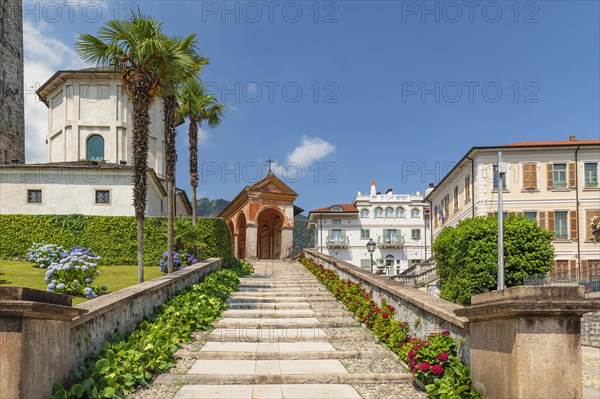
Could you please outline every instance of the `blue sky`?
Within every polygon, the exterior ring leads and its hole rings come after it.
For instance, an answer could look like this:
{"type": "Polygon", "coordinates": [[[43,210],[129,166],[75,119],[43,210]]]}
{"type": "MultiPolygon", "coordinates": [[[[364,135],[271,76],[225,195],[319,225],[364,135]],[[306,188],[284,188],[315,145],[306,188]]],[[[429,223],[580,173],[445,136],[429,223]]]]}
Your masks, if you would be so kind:
{"type": "MultiPolygon", "coordinates": [[[[266,173],[265,161],[270,157],[279,162],[278,173],[299,195],[297,205],[308,210],[335,203],[351,202],[358,191],[366,192],[374,179],[381,191],[390,187],[401,193],[423,191],[429,182],[437,182],[470,147],[523,141],[566,140],[571,133],[582,139],[600,138],[600,3],[595,1],[463,2],[362,1],[286,2],[140,1],[142,11],[164,22],[166,32],[173,35],[197,34],[201,50],[211,61],[200,77],[230,107],[221,126],[203,131],[199,157],[202,174],[198,195],[228,199],[266,173]]],[[[26,88],[42,83],[58,69],[83,66],[73,50],[76,33],[95,33],[105,20],[127,16],[131,1],[26,2],[24,6],[26,88]]],[[[45,161],[46,108],[35,102],[30,90],[26,94],[27,162],[45,161]]],[[[189,190],[187,166],[187,124],[178,128],[178,186],[189,190]]]]}

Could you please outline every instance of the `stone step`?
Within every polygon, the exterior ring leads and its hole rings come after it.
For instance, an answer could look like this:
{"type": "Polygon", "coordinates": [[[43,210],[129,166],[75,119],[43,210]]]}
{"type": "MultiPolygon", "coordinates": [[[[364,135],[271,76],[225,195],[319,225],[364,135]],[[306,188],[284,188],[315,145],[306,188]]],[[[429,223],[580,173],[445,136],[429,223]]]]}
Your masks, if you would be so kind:
{"type": "Polygon", "coordinates": [[[329,296],[300,297],[292,296],[260,297],[262,296],[240,296],[233,294],[227,302],[253,302],[258,303],[281,302],[337,302],[333,297],[329,296]]]}
{"type": "Polygon", "coordinates": [[[228,309],[247,310],[283,310],[298,309],[302,309],[306,310],[311,308],[310,304],[306,302],[294,303],[296,302],[278,302],[262,303],[250,302],[232,301],[228,301],[228,309]]]}
{"type": "Polygon", "coordinates": [[[336,359],[379,359],[385,356],[389,356],[388,351],[340,351],[318,352],[307,352],[303,351],[289,352],[250,352],[202,351],[195,351],[179,350],[174,356],[187,359],[240,360],[313,360],[336,359]]]}
{"type": "Polygon", "coordinates": [[[371,334],[361,331],[350,333],[343,331],[339,332],[335,331],[330,336],[321,329],[309,328],[285,329],[273,329],[269,328],[259,329],[249,329],[218,328],[209,333],[199,334],[199,339],[209,342],[322,342],[351,340],[370,341],[375,341],[375,337],[371,334]]]}
{"type": "Polygon", "coordinates": [[[350,318],[324,318],[320,320],[313,317],[299,318],[225,318],[218,321],[213,324],[215,328],[232,328],[236,329],[259,328],[285,328],[289,329],[304,328],[339,327],[345,327],[360,326],[360,323],[350,318]]]}
{"type": "Polygon", "coordinates": [[[317,353],[332,352],[336,350],[330,343],[324,342],[295,342],[289,343],[283,342],[279,343],[261,342],[248,343],[242,342],[238,343],[222,342],[208,342],[201,348],[200,352],[214,352],[253,353],[277,353],[281,352],[285,353],[296,352],[315,352],[317,353]]]}
{"type": "Polygon", "coordinates": [[[340,317],[348,317],[352,318],[352,314],[350,312],[341,310],[337,311],[326,311],[316,312],[312,309],[287,309],[271,310],[249,309],[233,309],[223,312],[222,317],[225,318],[247,318],[251,317],[260,318],[275,318],[298,317],[313,317],[317,318],[340,317]]]}
{"type": "Polygon", "coordinates": [[[237,384],[233,385],[187,385],[181,388],[173,399],[253,399],[257,398],[272,399],[312,399],[316,398],[325,399],[361,399],[361,397],[352,386],[345,384],[306,384],[298,385],[294,384],[242,385],[237,384]]]}
{"type": "MultiPolygon", "coordinates": [[[[156,384],[182,385],[199,384],[217,384],[221,385],[232,384],[248,384],[252,385],[259,384],[352,384],[365,383],[369,384],[384,383],[401,383],[412,384],[413,376],[409,373],[373,373],[365,372],[363,373],[319,373],[297,374],[229,374],[217,375],[195,374],[163,374],[158,376],[155,381],[156,384]]],[[[315,399],[312,395],[308,398],[315,399]]]]}
{"type": "Polygon", "coordinates": [[[192,374],[209,376],[224,375],[250,376],[263,375],[292,375],[315,374],[344,374],[349,373],[340,361],[336,359],[302,360],[216,360],[200,359],[195,362],[187,374],[192,375],[192,374]]]}

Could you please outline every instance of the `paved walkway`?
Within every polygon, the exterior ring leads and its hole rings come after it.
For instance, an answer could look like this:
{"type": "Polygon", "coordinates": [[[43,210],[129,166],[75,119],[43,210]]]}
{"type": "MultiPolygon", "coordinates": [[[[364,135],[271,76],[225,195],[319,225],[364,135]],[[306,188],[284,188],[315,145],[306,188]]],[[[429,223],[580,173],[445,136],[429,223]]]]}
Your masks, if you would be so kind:
{"type": "Polygon", "coordinates": [[[597,348],[582,346],[582,360],[583,382],[583,391],[584,399],[600,399],[600,349],[597,348]]]}
{"type": "Polygon", "coordinates": [[[169,372],[158,377],[152,385],[129,396],[134,398],[219,399],[283,398],[290,399],[313,398],[328,399],[378,399],[425,398],[426,394],[415,389],[412,384],[411,374],[400,365],[391,351],[377,344],[373,335],[359,324],[301,264],[288,262],[257,262],[254,275],[243,279],[238,291],[230,298],[229,307],[213,331],[195,336],[195,341],[178,352],[179,360],[176,367],[169,372]]]}

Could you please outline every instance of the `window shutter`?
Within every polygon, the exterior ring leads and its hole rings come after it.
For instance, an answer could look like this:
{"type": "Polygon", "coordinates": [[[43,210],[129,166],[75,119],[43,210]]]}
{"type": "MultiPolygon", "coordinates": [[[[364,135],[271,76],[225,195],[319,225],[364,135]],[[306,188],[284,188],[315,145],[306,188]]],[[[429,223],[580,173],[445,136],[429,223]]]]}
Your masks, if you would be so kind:
{"type": "Polygon", "coordinates": [[[595,237],[593,233],[592,227],[590,226],[591,220],[594,216],[600,215],[600,210],[586,210],[586,229],[587,233],[586,236],[586,240],[595,240],[595,237]]]}
{"type": "Polygon", "coordinates": [[[569,188],[576,188],[576,180],[575,176],[576,168],[576,164],[574,163],[569,163],[568,166],[569,188]]]}
{"type": "Polygon", "coordinates": [[[547,214],[547,230],[548,230],[554,233],[555,231],[555,213],[552,211],[548,211],[547,214]]]}
{"type": "Polygon", "coordinates": [[[552,189],[554,187],[553,182],[554,181],[553,176],[553,164],[549,163],[548,165],[547,163],[547,187],[548,189],[552,189]]]}
{"type": "Polygon", "coordinates": [[[569,280],[576,280],[577,270],[577,265],[576,260],[569,260],[569,262],[568,273],[567,273],[569,280]]]}
{"type": "Polygon", "coordinates": [[[590,275],[589,276],[588,264],[588,260],[586,259],[582,259],[581,262],[581,279],[584,280],[590,280],[592,279],[590,275]]]}
{"type": "Polygon", "coordinates": [[[543,211],[538,213],[539,223],[540,227],[545,230],[546,228],[546,212],[543,211]]]}
{"type": "Polygon", "coordinates": [[[492,216],[493,217],[494,216],[494,212],[488,212],[487,214],[488,216],[492,216]]]}
{"type": "Polygon", "coordinates": [[[533,163],[527,163],[523,165],[523,189],[537,189],[537,164],[533,163]]]}
{"type": "Polygon", "coordinates": [[[570,211],[570,239],[573,240],[577,240],[578,234],[578,215],[576,210],[574,211],[570,211]]]}

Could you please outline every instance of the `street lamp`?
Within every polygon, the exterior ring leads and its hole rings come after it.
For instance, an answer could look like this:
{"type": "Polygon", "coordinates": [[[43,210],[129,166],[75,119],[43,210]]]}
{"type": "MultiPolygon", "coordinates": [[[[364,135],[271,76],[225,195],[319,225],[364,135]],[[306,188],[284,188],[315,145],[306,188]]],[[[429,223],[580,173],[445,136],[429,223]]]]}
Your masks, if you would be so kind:
{"type": "Polygon", "coordinates": [[[373,238],[370,238],[366,245],[367,249],[370,254],[370,258],[371,264],[370,262],[371,268],[371,272],[373,272],[373,253],[375,250],[376,246],[376,242],[371,239],[373,238]]]}

